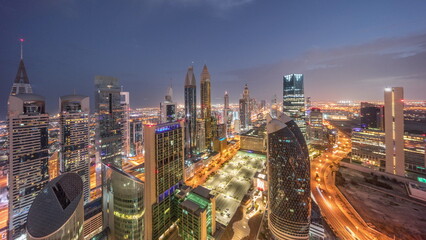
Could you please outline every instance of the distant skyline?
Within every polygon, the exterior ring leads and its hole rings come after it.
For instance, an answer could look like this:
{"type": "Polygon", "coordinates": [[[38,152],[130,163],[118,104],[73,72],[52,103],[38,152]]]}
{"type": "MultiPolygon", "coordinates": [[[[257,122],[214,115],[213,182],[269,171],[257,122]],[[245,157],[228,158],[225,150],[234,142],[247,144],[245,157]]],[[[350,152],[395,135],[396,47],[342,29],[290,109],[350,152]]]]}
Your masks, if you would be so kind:
{"type": "Polygon", "coordinates": [[[193,64],[197,83],[197,95],[199,95],[201,67],[207,63],[211,76],[212,104],[223,103],[224,92],[228,91],[231,103],[237,103],[247,82],[252,97],[270,102],[275,93],[280,101],[282,97],[282,76],[292,73],[304,73],[305,92],[313,101],[330,100],[383,100],[383,89],[388,86],[403,86],[406,99],[426,100],[426,86],[426,1],[379,1],[343,2],[339,1],[315,2],[243,0],[131,0],[123,2],[104,1],[44,0],[37,1],[19,0],[12,1],[0,0],[0,118],[4,120],[7,108],[7,98],[17,71],[20,57],[19,38],[25,38],[24,59],[29,79],[35,93],[45,96],[49,113],[58,112],[58,100],[60,96],[74,93],[88,95],[94,101],[94,76],[99,75],[113,76],[120,79],[125,91],[130,91],[131,107],[158,107],[172,82],[175,101],[183,105],[183,86],[187,67],[193,64]]]}

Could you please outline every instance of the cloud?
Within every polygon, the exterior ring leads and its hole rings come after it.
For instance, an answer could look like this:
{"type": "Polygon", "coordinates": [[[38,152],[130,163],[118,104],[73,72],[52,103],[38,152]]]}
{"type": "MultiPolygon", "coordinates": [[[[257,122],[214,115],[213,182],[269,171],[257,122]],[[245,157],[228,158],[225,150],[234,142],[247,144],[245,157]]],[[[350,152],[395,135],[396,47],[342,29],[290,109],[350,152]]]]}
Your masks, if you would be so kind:
{"type": "Polygon", "coordinates": [[[311,96],[314,100],[328,100],[351,99],[379,100],[383,98],[383,88],[387,86],[404,86],[406,99],[426,99],[426,57],[426,33],[395,38],[384,38],[361,44],[329,49],[311,49],[295,58],[261,66],[231,71],[228,74],[248,82],[255,89],[260,87],[259,96],[264,92],[273,92],[282,95],[278,89],[282,89],[282,76],[291,73],[303,73],[305,77],[305,92],[307,96],[311,96]]]}

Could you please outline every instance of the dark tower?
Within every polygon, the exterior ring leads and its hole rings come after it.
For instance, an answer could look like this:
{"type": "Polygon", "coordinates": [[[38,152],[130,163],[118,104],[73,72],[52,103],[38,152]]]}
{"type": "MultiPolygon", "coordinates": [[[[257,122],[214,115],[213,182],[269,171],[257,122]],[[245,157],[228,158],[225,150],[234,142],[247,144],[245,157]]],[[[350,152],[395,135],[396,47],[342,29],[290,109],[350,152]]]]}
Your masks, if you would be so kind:
{"type": "Polygon", "coordinates": [[[185,156],[189,156],[193,154],[196,147],[196,88],[196,81],[193,70],[193,66],[190,66],[188,69],[185,80],[184,94],[185,102],[185,156]]]}

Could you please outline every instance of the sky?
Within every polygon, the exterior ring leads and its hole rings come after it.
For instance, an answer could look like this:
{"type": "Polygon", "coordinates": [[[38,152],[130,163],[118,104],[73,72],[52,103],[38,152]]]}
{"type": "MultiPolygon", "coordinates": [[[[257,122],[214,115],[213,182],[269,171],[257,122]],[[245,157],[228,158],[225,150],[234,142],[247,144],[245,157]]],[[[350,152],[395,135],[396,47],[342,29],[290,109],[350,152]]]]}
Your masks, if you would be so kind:
{"type": "Polygon", "coordinates": [[[18,38],[24,38],[24,60],[33,91],[46,97],[48,111],[55,114],[58,110],[58,100],[60,96],[75,93],[87,95],[93,98],[95,75],[117,76],[125,91],[130,91],[131,107],[158,106],[163,99],[168,87],[172,84],[175,102],[183,104],[183,83],[188,66],[194,66],[199,91],[200,76],[203,64],[207,64],[211,75],[212,103],[223,103],[223,93],[228,90],[231,103],[236,103],[242,94],[244,84],[248,84],[251,97],[270,101],[275,94],[278,99],[282,98],[282,76],[291,73],[304,73],[305,94],[314,101],[335,100],[383,100],[383,88],[390,86],[404,86],[406,99],[426,100],[426,1],[396,1],[388,0],[366,1],[220,0],[129,0],[123,1],[87,0],[76,1],[70,0],[0,0],[0,118],[4,119],[7,108],[7,98],[17,71],[20,55],[18,38]]]}

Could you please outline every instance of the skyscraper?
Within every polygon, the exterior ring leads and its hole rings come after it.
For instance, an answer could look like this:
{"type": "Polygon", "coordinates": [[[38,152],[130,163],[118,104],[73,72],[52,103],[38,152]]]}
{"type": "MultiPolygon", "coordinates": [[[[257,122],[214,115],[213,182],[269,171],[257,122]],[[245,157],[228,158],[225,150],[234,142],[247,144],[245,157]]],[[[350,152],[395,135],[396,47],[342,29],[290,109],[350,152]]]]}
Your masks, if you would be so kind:
{"type": "Polygon", "coordinates": [[[161,102],[160,105],[160,119],[161,123],[172,122],[176,121],[177,119],[176,113],[177,109],[176,107],[176,103],[173,102],[173,91],[171,85],[168,90],[167,94],[165,97],[165,101],[161,102]]]}
{"type": "Polygon", "coordinates": [[[373,104],[366,102],[361,102],[360,107],[360,113],[361,127],[370,129],[372,128],[377,129],[384,130],[384,107],[383,105],[379,105],[373,104]]]}
{"type": "Polygon", "coordinates": [[[170,228],[177,219],[177,206],[174,200],[174,191],[180,187],[183,183],[184,157],[184,123],[180,121],[178,122],[167,123],[156,125],[145,125],[144,129],[145,165],[145,177],[146,181],[145,194],[146,202],[145,209],[145,238],[148,239],[156,240],[170,228]]]}
{"type": "Polygon", "coordinates": [[[84,201],[87,202],[89,200],[90,186],[90,182],[89,167],[90,161],[88,149],[89,145],[89,124],[90,104],[89,97],[78,95],[69,95],[60,97],[60,137],[61,151],[59,152],[60,158],[60,174],[71,172],[77,173],[82,179],[84,192],[83,190],[84,201]]]}
{"type": "Polygon", "coordinates": [[[9,96],[8,105],[9,159],[9,172],[8,176],[9,192],[9,224],[10,236],[14,239],[23,234],[28,212],[33,201],[37,195],[49,181],[48,166],[48,159],[49,155],[48,150],[49,145],[48,140],[49,115],[45,111],[45,102],[44,97],[34,94],[20,94],[13,96],[9,96]]]}
{"type": "Polygon", "coordinates": [[[20,38],[21,46],[21,56],[17,73],[14,81],[12,87],[10,95],[22,94],[27,93],[32,93],[32,88],[29,81],[24,63],[23,58],[23,47],[22,45],[24,40],[20,38]]]}
{"type": "Polygon", "coordinates": [[[130,155],[130,105],[129,92],[120,91],[120,102],[122,109],[123,113],[122,114],[122,137],[123,145],[122,150],[123,148],[123,153],[126,157],[130,155]]]}
{"type": "Polygon", "coordinates": [[[123,145],[122,128],[122,118],[123,113],[121,105],[120,87],[118,79],[116,78],[105,76],[95,76],[95,109],[97,116],[97,120],[98,124],[96,134],[96,141],[97,151],[99,155],[99,159],[103,162],[112,164],[118,168],[122,168],[122,149],[123,145]]]}
{"type": "Polygon", "coordinates": [[[306,125],[305,112],[306,107],[305,107],[304,84],[304,79],[303,74],[291,74],[283,77],[283,112],[293,119],[299,127],[302,133],[305,134],[306,125]]]}
{"type": "Polygon", "coordinates": [[[241,128],[243,129],[247,129],[251,124],[251,118],[250,105],[250,101],[249,90],[247,84],[245,84],[245,87],[243,93],[243,98],[239,100],[239,115],[241,122],[241,128]]]}
{"type": "Polygon", "coordinates": [[[193,66],[190,66],[188,69],[185,80],[184,92],[185,104],[185,155],[190,156],[194,153],[196,146],[196,120],[197,116],[196,109],[196,81],[193,70],[193,66]]]}
{"type": "Polygon", "coordinates": [[[307,139],[309,140],[309,144],[313,144],[322,145],[327,143],[326,134],[326,128],[323,123],[323,115],[320,109],[318,108],[311,108],[309,111],[308,119],[307,134],[307,139]]]}
{"type": "Polygon", "coordinates": [[[232,112],[230,108],[229,107],[229,96],[227,91],[225,91],[224,100],[223,120],[223,123],[227,124],[229,129],[229,124],[231,123],[232,119],[232,112]]]}
{"type": "Polygon", "coordinates": [[[271,232],[277,239],[308,239],[310,219],[311,202],[310,195],[310,164],[307,146],[304,137],[296,123],[289,117],[281,112],[279,112],[276,118],[270,115],[267,118],[267,123],[268,145],[267,156],[268,160],[267,164],[269,192],[268,197],[268,225],[271,232]]]}
{"type": "Polygon", "coordinates": [[[212,148],[212,143],[213,139],[212,130],[211,101],[211,88],[210,75],[209,73],[206,65],[204,65],[201,75],[201,118],[204,119],[205,125],[205,138],[207,150],[212,148]]]}
{"type": "Polygon", "coordinates": [[[110,165],[102,163],[102,169],[103,186],[102,184],[103,218],[104,226],[109,229],[109,239],[120,240],[138,240],[149,239],[144,237],[145,228],[144,219],[145,208],[144,203],[145,196],[144,195],[145,183],[140,179],[127,173],[122,170],[110,165]]]}
{"type": "Polygon", "coordinates": [[[66,173],[61,175],[49,182],[37,196],[32,204],[28,215],[27,232],[27,239],[32,240],[70,239],[83,240],[83,228],[84,216],[83,183],[79,175],[75,173],[66,173]]]}
{"type": "Polygon", "coordinates": [[[404,141],[404,117],[403,110],[404,106],[403,87],[395,87],[391,88],[386,88],[384,93],[385,105],[385,134],[386,156],[386,172],[397,175],[402,176],[406,175],[405,174],[404,141]]]}

